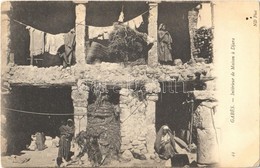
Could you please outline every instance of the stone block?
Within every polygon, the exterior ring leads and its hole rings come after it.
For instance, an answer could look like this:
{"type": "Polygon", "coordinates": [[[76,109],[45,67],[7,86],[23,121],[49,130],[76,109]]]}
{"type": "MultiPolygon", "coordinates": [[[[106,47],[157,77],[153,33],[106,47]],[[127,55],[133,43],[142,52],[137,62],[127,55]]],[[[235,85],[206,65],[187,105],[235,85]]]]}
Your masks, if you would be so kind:
{"type": "Polygon", "coordinates": [[[130,95],[131,91],[128,89],[123,88],[123,89],[120,90],[119,94],[123,96],[127,96],[126,97],[130,95]]]}
{"type": "Polygon", "coordinates": [[[137,149],[142,150],[142,149],[146,149],[146,145],[141,143],[142,144],[138,145],[137,149]]]}
{"type": "Polygon", "coordinates": [[[177,66],[179,66],[183,64],[182,60],[180,59],[175,59],[174,61],[174,65],[177,66]]]}
{"type": "Polygon", "coordinates": [[[71,96],[71,97],[73,100],[74,101],[79,100],[83,100],[87,101],[88,97],[88,94],[90,93],[86,92],[81,93],[77,91],[72,91],[71,96]]]}
{"type": "Polygon", "coordinates": [[[138,149],[134,149],[133,148],[132,153],[141,154],[141,151],[138,149]]]}
{"type": "Polygon", "coordinates": [[[140,141],[146,141],[146,137],[143,136],[139,136],[138,139],[140,141]]]}
{"type": "Polygon", "coordinates": [[[212,100],[216,100],[216,93],[213,91],[193,91],[193,92],[195,99],[200,100],[207,100],[205,99],[212,100]]]}
{"type": "Polygon", "coordinates": [[[74,114],[86,114],[87,112],[87,108],[85,107],[74,107],[74,114]]]}
{"type": "Polygon", "coordinates": [[[138,112],[141,113],[145,114],[146,110],[146,106],[143,102],[138,108],[138,112]]]}
{"type": "Polygon", "coordinates": [[[141,150],[140,149],[141,154],[147,154],[148,152],[149,151],[145,148],[141,150]]]}
{"type": "Polygon", "coordinates": [[[127,104],[128,105],[131,101],[132,100],[127,97],[123,96],[124,97],[120,97],[120,104],[127,104]]]}
{"type": "Polygon", "coordinates": [[[88,103],[87,101],[83,100],[77,100],[73,101],[73,106],[76,107],[87,107],[88,103]]]}
{"type": "Polygon", "coordinates": [[[147,100],[154,101],[158,101],[158,95],[152,94],[153,95],[148,95],[147,98],[147,100]]]}
{"type": "Polygon", "coordinates": [[[128,107],[129,106],[120,102],[119,106],[120,106],[121,109],[127,109],[128,107]]]}
{"type": "Polygon", "coordinates": [[[134,147],[130,144],[121,144],[121,149],[120,147],[121,152],[124,152],[126,150],[130,150],[134,147]]]}
{"type": "Polygon", "coordinates": [[[121,158],[125,161],[131,161],[133,158],[133,156],[130,150],[125,150],[122,155],[121,158]]]}
{"type": "Polygon", "coordinates": [[[124,137],[120,140],[122,141],[121,144],[123,145],[127,145],[131,143],[131,141],[128,137],[124,137]]]}
{"type": "Polygon", "coordinates": [[[157,82],[149,82],[145,84],[145,86],[146,92],[151,93],[159,93],[161,91],[160,84],[157,82]]]}
{"type": "Polygon", "coordinates": [[[132,144],[133,146],[137,146],[141,145],[141,142],[137,140],[133,140],[132,144]]]}

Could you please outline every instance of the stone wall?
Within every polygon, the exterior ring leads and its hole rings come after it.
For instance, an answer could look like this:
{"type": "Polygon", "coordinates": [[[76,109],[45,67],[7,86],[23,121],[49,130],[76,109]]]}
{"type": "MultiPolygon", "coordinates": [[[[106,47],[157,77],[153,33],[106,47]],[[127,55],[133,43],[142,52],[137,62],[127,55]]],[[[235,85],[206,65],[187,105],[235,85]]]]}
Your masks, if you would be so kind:
{"type": "Polygon", "coordinates": [[[213,64],[205,64],[204,62],[200,62],[190,61],[190,62],[176,66],[160,65],[154,67],[150,67],[146,65],[133,66],[133,67],[130,66],[126,67],[120,64],[112,63],[107,63],[103,62],[100,64],[92,65],[88,65],[74,66],[66,68],[56,66],[48,68],[39,68],[32,66],[11,66],[7,67],[6,74],[2,75],[2,79],[12,84],[31,85],[76,85],[76,79],[82,78],[83,79],[90,82],[103,82],[108,84],[137,82],[141,82],[145,83],[151,80],[158,81],[179,81],[192,80],[196,78],[196,73],[202,74],[201,77],[203,79],[213,78],[212,73],[214,67],[213,64]]]}
{"type": "Polygon", "coordinates": [[[144,86],[145,92],[139,90],[139,91],[134,90],[130,89],[120,89],[120,102],[121,112],[120,116],[121,126],[121,136],[122,140],[121,147],[121,152],[130,151],[134,154],[141,154],[145,155],[148,160],[154,153],[154,144],[156,136],[155,125],[155,104],[158,99],[158,95],[156,94],[160,92],[160,87],[159,83],[154,82],[150,82],[144,86]]]}
{"type": "Polygon", "coordinates": [[[121,145],[121,152],[124,152],[126,150],[130,150],[132,153],[145,154],[148,152],[147,149],[147,141],[146,137],[147,133],[146,124],[145,122],[147,109],[147,100],[142,100],[141,102],[138,98],[137,93],[132,90],[128,89],[121,89],[120,94],[120,104],[121,112],[120,116],[121,128],[121,136],[122,140],[121,145]]]}

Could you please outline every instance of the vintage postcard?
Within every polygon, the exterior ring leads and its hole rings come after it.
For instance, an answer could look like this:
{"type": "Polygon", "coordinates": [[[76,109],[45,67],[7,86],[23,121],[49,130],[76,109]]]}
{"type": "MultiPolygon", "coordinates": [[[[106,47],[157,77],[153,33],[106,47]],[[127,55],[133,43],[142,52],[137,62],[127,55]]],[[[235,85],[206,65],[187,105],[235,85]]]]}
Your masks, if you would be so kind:
{"type": "Polygon", "coordinates": [[[254,0],[248,1],[181,1],[177,0],[147,1],[109,1],[2,1],[1,6],[1,167],[8,167],[256,167],[260,166],[259,146],[259,2],[254,0]]]}

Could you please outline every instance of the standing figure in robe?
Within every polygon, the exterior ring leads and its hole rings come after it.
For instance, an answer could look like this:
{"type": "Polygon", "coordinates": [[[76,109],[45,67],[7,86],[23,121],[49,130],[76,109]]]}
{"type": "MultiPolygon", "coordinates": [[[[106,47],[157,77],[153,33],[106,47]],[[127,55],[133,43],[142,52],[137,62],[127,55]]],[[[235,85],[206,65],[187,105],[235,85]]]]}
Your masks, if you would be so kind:
{"type": "Polygon", "coordinates": [[[172,47],[171,46],[173,41],[171,36],[169,32],[167,30],[166,32],[166,27],[164,23],[160,24],[158,32],[158,53],[159,61],[162,63],[168,63],[173,61],[172,54],[171,55],[172,49],[172,47]]]}

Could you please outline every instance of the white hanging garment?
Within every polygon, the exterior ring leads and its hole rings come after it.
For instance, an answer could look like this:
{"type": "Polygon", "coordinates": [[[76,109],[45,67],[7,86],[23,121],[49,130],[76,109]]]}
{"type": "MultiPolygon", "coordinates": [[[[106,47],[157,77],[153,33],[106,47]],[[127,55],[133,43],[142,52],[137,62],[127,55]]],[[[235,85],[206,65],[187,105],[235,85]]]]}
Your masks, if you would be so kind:
{"type": "Polygon", "coordinates": [[[124,17],[123,6],[119,16],[118,21],[119,22],[123,22],[124,21],[124,17]]]}
{"type": "Polygon", "coordinates": [[[204,27],[208,28],[212,27],[212,18],[211,7],[210,3],[202,3],[202,7],[199,11],[198,18],[197,27],[198,29],[204,26],[204,27]]]}
{"type": "Polygon", "coordinates": [[[143,21],[142,15],[140,15],[135,18],[129,21],[124,23],[124,24],[129,26],[130,28],[134,29],[139,28],[143,21]]]}
{"type": "Polygon", "coordinates": [[[56,55],[59,48],[63,45],[64,45],[64,37],[65,33],[62,33],[55,35],[47,33],[45,39],[46,37],[45,52],[48,52],[53,55],[56,55]]]}
{"type": "Polygon", "coordinates": [[[30,40],[30,54],[31,58],[32,56],[36,56],[44,53],[44,32],[41,31],[36,29],[29,26],[28,26],[25,28],[29,30],[30,40]]]}
{"type": "Polygon", "coordinates": [[[97,38],[98,37],[102,36],[105,38],[103,39],[108,39],[108,34],[112,32],[114,27],[113,26],[103,27],[99,27],[89,26],[88,29],[89,35],[89,39],[97,38]]]}

